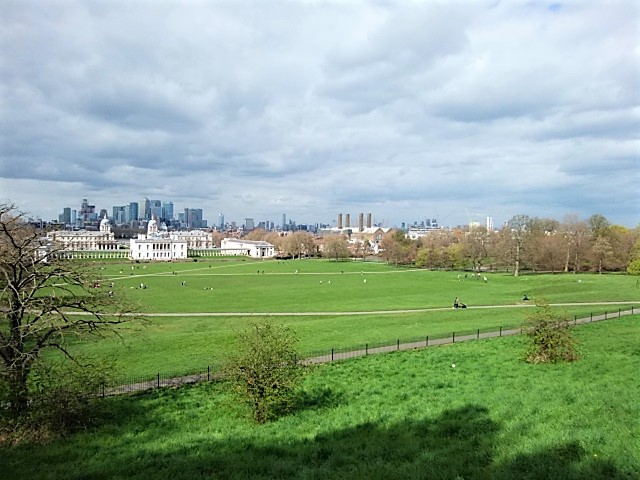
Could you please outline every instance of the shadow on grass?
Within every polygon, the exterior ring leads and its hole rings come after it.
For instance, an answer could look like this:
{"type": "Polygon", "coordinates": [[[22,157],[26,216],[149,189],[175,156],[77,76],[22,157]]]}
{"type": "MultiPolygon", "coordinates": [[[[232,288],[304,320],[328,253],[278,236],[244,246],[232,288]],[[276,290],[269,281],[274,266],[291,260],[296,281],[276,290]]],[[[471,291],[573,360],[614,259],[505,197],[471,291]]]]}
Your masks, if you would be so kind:
{"type": "Polygon", "coordinates": [[[293,412],[300,412],[306,410],[311,410],[325,408],[333,408],[339,406],[345,402],[344,394],[336,391],[328,386],[316,387],[310,390],[304,390],[299,393],[293,406],[293,412]]]}
{"type": "MultiPolygon", "coordinates": [[[[496,438],[500,428],[484,406],[468,405],[462,408],[449,410],[436,418],[418,421],[412,420],[389,425],[378,422],[367,422],[353,427],[290,441],[257,435],[240,438],[211,439],[203,441],[200,436],[191,438],[183,436],[180,444],[171,442],[172,431],[177,426],[147,416],[157,417],[158,412],[141,414],[146,418],[131,418],[137,425],[148,421],[144,434],[151,439],[161,435],[169,441],[165,443],[150,442],[154,447],[146,447],[143,437],[137,437],[137,444],[124,447],[121,440],[79,460],[78,445],[66,454],[64,448],[50,455],[37,451],[31,451],[28,461],[40,466],[51,464],[30,477],[31,468],[24,466],[25,458],[19,459],[20,449],[3,453],[7,473],[20,478],[110,479],[114,478],[229,479],[444,479],[630,479],[609,462],[591,458],[576,442],[558,445],[549,450],[518,456],[503,464],[496,463],[496,438]]],[[[137,416],[140,412],[130,411],[126,414],[137,416]]],[[[111,432],[122,435],[122,430],[111,432]]]]}

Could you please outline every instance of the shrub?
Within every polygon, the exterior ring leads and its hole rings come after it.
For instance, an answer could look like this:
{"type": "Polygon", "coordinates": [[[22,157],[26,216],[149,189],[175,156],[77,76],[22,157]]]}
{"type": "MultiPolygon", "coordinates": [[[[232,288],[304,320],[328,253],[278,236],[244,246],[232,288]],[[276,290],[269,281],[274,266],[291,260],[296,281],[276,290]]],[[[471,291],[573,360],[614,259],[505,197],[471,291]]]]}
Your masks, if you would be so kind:
{"type": "MultiPolygon", "coordinates": [[[[111,378],[112,367],[104,365],[82,365],[67,361],[48,363],[40,361],[34,367],[28,383],[28,407],[17,418],[4,408],[1,423],[2,436],[5,442],[19,443],[23,440],[41,442],[56,437],[63,436],[78,429],[87,427],[100,418],[101,412],[98,406],[100,394],[111,378]]],[[[9,391],[4,382],[0,382],[0,398],[5,399],[5,405],[8,405],[9,391]]]]}
{"type": "Polygon", "coordinates": [[[556,315],[550,308],[548,304],[540,303],[536,312],[528,316],[528,323],[525,329],[531,340],[526,356],[526,361],[530,363],[549,363],[568,362],[577,360],[579,357],[575,348],[576,343],[571,333],[568,320],[565,315],[559,318],[556,315]]]}
{"type": "Polygon", "coordinates": [[[256,422],[263,423],[290,410],[295,398],[296,389],[304,375],[304,366],[296,349],[297,339],[294,333],[287,327],[267,321],[251,325],[251,329],[239,335],[239,347],[237,353],[230,358],[225,369],[241,397],[252,409],[256,422]]]}

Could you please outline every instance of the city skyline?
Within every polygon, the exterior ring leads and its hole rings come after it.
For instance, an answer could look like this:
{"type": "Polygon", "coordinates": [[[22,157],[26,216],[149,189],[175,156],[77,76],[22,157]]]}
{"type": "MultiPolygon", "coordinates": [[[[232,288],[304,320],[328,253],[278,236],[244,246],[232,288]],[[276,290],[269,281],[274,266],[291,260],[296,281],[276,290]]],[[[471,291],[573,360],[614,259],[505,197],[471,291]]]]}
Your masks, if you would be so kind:
{"type": "MultiPolygon", "coordinates": [[[[466,211],[466,221],[458,224],[441,224],[438,219],[425,215],[418,219],[405,219],[397,225],[390,225],[385,221],[376,221],[372,212],[367,212],[365,222],[365,212],[361,211],[352,216],[352,212],[340,212],[328,221],[313,220],[309,222],[300,222],[295,219],[288,219],[286,212],[281,213],[282,220],[281,224],[270,218],[258,218],[243,216],[244,221],[233,219],[226,221],[224,213],[219,212],[216,219],[206,219],[201,208],[186,207],[174,215],[174,201],[168,200],[150,199],[146,197],[143,201],[133,201],[126,205],[113,205],[109,208],[101,206],[97,207],[84,198],[79,209],[65,206],[56,218],[47,219],[33,216],[17,208],[32,221],[62,223],[68,226],[83,227],[83,218],[91,229],[97,228],[99,222],[106,215],[113,225],[132,225],[132,222],[145,222],[151,219],[166,221],[170,228],[198,228],[222,230],[226,228],[238,228],[250,231],[256,228],[262,228],[268,230],[295,230],[301,227],[306,230],[308,226],[313,230],[327,228],[351,228],[365,226],[385,227],[407,229],[414,227],[431,229],[450,228],[471,228],[482,226],[489,230],[498,230],[514,217],[499,222],[490,214],[482,214],[466,211]],[[192,221],[189,212],[196,214],[196,223],[192,221]],[[90,218],[86,221],[90,212],[90,218]]],[[[581,218],[571,214],[564,218],[544,217],[533,214],[528,217],[555,220],[561,223],[565,220],[571,221],[580,220],[587,221],[589,218],[581,218]]]]}
{"type": "Polygon", "coordinates": [[[217,225],[219,213],[240,223],[246,217],[278,223],[283,213],[301,223],[333,222],[338,213],[374,212],[374,222],[391,226],[433,217],[443,226],[468,224],[468,216],[493,216],[496,226],[519,214],[558,219],[573,213],[584,219],[599,213],[611,222],[633,228],[640,224],[640,108],[638,28],[640,5],[631,0],[604,3],[567,1],[499,2],[484,0],[469,2],[337,2],[297,0],[262,3],[187,2],[121,3],[114,0],[58,3],[9,0],[3,3],[0,31],[2,110],[0,121],[0,201],[10,201],[33,216],[54,220],[65,206],[77,207],[78,199],[87,198],[103,208],[129,204],[131,193],[142,192],[150,198],[168,198],[180,206],[201,208],[210,225],[217,225]]]}

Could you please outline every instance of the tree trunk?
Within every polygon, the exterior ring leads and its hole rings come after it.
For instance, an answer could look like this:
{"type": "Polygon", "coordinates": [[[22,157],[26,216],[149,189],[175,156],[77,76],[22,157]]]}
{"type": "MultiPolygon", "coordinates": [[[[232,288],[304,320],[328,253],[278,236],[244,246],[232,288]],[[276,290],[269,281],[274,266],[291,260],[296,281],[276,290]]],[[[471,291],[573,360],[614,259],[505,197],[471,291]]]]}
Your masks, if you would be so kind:
{"type": "Polygon", "coordinates": [[[13,417],[18,417],[26,411],[28,407],[29,394],[27,385],[27,381],[29,374],[29,370],[23,366],[19,366],[14,368],[10,368],[8,372],[8,380],[10,391],[10,411],[13,417]]]}

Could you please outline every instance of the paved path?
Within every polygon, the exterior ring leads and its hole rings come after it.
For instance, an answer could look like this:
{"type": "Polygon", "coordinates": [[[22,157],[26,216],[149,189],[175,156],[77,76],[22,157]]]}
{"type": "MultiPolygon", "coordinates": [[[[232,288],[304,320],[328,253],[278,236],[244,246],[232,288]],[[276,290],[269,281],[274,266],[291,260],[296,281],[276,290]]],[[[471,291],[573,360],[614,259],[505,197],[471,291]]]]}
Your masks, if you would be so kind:
{"type": "MultiPolygon", "coordinates": [[[[430,339],[426,336],[424,341],[404,343],[397,342],[396,344],[341,352],[332,352],[325,355],[305,359],[303,363],[312,365],[376,354],[430,347],[473,340],[493,338],[520,334],[523,331],[519,328],[493,331],[481,333],[461,335],[457,336],[453,333],[447,337],[430,339]]],[[[221,378],[219,374],[208,369],[199,373],[178,377],[168,377],[158,374],[153,378],[130,384],[117,386],[103,392],[103,395],[111,395],[136,392],[156,388],[182,385],[204,381],[209,381],[221,378]]],[[[597,315],[592,315],[572,321],[571,324],[581,324],[612,319],[639,313],[640,310],[632,308],[631,310],[619,311],[597,315]]],[[[476,308],[484,308],[513,307],[509,305],[504,306],[484,307],[474,307],[476,308]]],[[[353,312],[335,313],[331,315],[353,314],[353,312]]],[[[557,305],[586,305],[582,304],[554,304],[557,305]]],[[[420,310],[418,311],[437,310],[445,309],[430,309],[420,310]]],[[[298,315],[294,313],[285,314],[279,315],[298,315]]],[[[310,313],[304,313],[300,315],[313,315],[310,313]]],[[[603,305],[603,303],[597,303],[596,305],[603,305]]],[[[366,312],[370,314],[376,312],[366,312]]]]}
{"type": "MultiPolygon", "coordinates": [[[[126,316],[155,317],[250,317],[254,316],[265,317],[300,316],[332,316],[389,315],[407,313],[419,313],[443,311],[451,310],[451,307],[427,307],[416,309],[380,310],[356,311],[332,311],[310,312],[181,312],[143,312],[126,314],[126,316]]],[[[548,305],[553,307],[572,306],[600,306],[630,304],[640,304],[640,300],[634,301],[598,302],[554,303],[548,305]]],[[[467,310],[480,309],[523,308],[531,308],[536,307],[535,303],[519,303],[517,304],[493,305],[467,306],[467,310]]],[[[82,311],[76,314],[84,314],[82,311]]]]}

